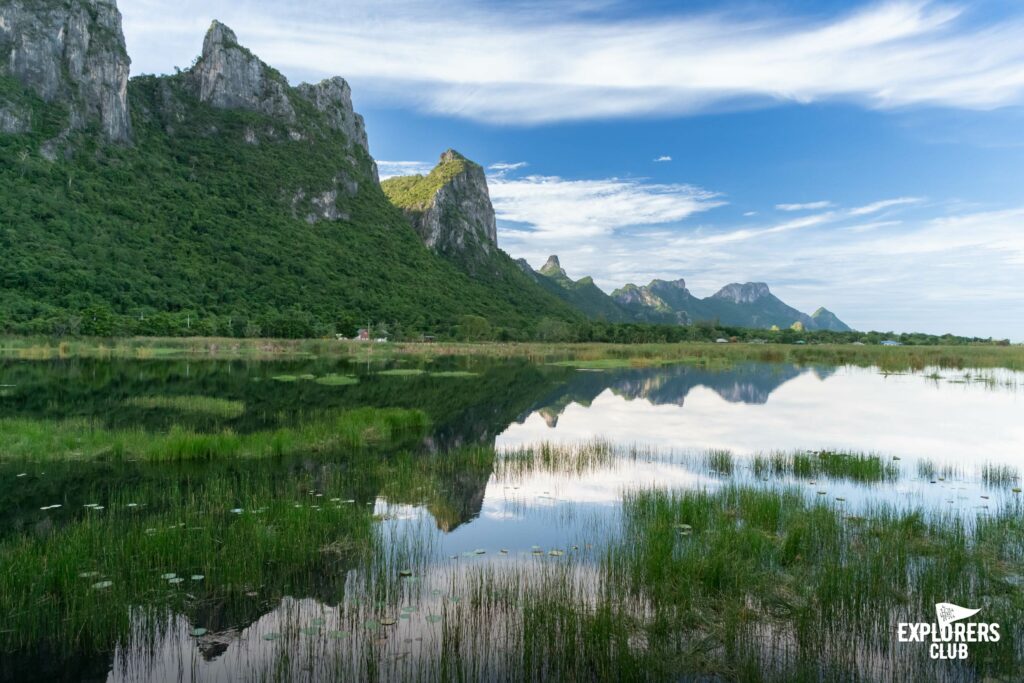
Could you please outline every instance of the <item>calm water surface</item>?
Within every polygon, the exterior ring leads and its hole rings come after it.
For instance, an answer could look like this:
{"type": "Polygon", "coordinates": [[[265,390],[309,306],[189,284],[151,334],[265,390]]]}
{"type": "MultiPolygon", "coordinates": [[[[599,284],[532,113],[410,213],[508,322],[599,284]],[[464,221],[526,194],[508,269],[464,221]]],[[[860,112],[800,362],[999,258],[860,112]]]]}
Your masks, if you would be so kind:
{"type": "MultiPolygon", "coordinates": [[[[873,368],[749,364],[718,371],[686,366],[591,371],[513,361],[447,359],[423,369],[473,373],[467,377],[384,376],[381,365],[319,361],[275,363],[157,361],[0,362],[0,417],[41,421],[80,419],[102,427],[162,431],[179,424],[201,431],[229,428],[240,433],[300,423],[317,411],[367,406],[420,408],[431,417],[430,433],[410,447],[424,459],[463,446],[495,447],[497,454],[487,467],[437,473],[412,493],[389,497],[386,483],[366,479],[339,495],[377,516],[384,547],[419,547],[425,568],[404,590],[417,611],[402,617],[379,654],[395,677],[420,650],[434,648],[442,637],[439,624],[426,616],[458,609],[458,586],[468,568],[489,562],[497,572],[533,572],[555,547],[575,555],[583,575],[617,533],[623,493],[636,488],[714,488],[735,480],[768,486],[795,485],[858,511],[881,503],[941,510],[968,516],[1020,503],[1010,484],[991,485],[981,475],[986,465],[1024,469],[1024,373],[996,370],[937,370],[890,375],[873,368]],[[868,485],[842,479],[759,478],[751,466],[755,455],[820,449],[876,454],[899,469],[896,480],[868,485]],[[140,396],[211,396],[243,403],[245,409],[231,417],[147,409],[130,400],[140,396]],[[605,445],[606,455],[579,463],[514,466],[514,454],[543,442],[573,447],[597,439],[605,445]],[[274,377],[308,374],[358,374],[359,385],[329,388],[310,381],[281,382],[274,377]],[[733,465],[727,474],[707,463],[708,451],[730,451],[733,465]]],[[[156,641],[142,629],[108,653],[63,653],[42,665],[32,654],[3,671],[3,677],[129,680],[240,680],[239,673],[272,670],[281,644],[263,636],[285,632],[290,624],[315,622],[327,632],[341,630],[362,612],[357,597],[368,579],[354,566],[341,597],[295,587],[238,622],[216,623],[202,639],[188,635],[192,625],[184,616],[171,616],[156,641]]],[[[83,500],[115,496],[118,486],[141,477],[202,478],[204,465],[148,466],[141,463],[92,462],[33,464],[0,461],[3,537],[39,532],[46,524],[78,524],[83,500]],[[57,498],[66,504],[59,512],[39,511],[57,498]]],[[[286,481],[338,464],[300,458],[271,463],[227,465],[240,471],[251,468],[286,481]]],[[[339,643],[301,638],[293,647],[296,661],[336,662],[339,643]]],[[[329,676],[338,672],[326,664],[305,674],[329,676]]]]}

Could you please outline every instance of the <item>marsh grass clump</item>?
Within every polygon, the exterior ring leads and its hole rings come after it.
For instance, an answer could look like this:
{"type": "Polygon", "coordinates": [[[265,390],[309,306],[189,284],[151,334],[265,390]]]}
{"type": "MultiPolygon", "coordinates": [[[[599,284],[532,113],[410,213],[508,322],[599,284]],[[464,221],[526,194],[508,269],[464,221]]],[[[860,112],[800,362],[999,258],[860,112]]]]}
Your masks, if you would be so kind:
{"type": "Polygon", "coordinates": [[[503,451],[496,457],[494,466],[495,474],[499,479],[517,478],[538,473],[581,475],[598,469],[611,467],[617,456],[614,444],[604,439],[594,439],[572,444],[554,444],[545,442],[525,447],[503,451]]]}
{"type": "Polygon", "coordinates": [[[461,370],[449,370],[445,371],[430,371],[429,373],[430,377],[437,378],[461,378],[466,379],[480,376],[480,373],[461,370]]]}
{"type": "Polygon", "coordinates": [[[329,374],[316,378],[314,381],[318,384],[329,386],[351,386],[359,383],[358,377],[350,375],[336,374],[329,374]]]}
{"type": "Polygon", "coordinates": [[[705,459],[705,463],[709,469],[724,476],[732,476],[734,469],[734,459],[731,452],[722,450],[714,450],[706,454],[705,459]]]}
{"type": "Polygon", "coordinates": [[[237,418],[245,412],[245,403],[241,401],[230,400],[221,398],[204,396],[137,396],[124,400],[125,406],[156,410],[169,410],[187,413],[204,414],[226,419],[237,418]]]}
{"type": "Polygon", "coordinates": [[[993,463],[986,463],[982,466],[981,473],[981,479],[986,486],[993,488],[1003,488],[1017,485],[1021,480],[1020,471],[1015,467],[1003,464],[993,463]]]}
{"type": "Polygon", "coordinates": [[[334,450],[381,446],[418,438],[426,429],[429,421],[423,411],[395,408],[360,408],[321,416],[297,426],[239,434],[228,428],[213,432],[201,432],[177,426],[165,432],[149,432],[140,428],[118,430],[105,428],[83,419],[52,421],[13,418],[0,420],[0,459],[52,460],[57,459],[136,458],[151,461],[200,460],[224,458],[284,456],[301,452],[326,452],[334,450]]]}
{"type": "Polygon", "coordinates": [[[835,479],[844,479],[861,483],[875,483],[896,481],[900,475],[900,467],[893,461],[875,454],[853,453],[845,453],[823,450],[791,453],[776,452],[766,455],[755,455],[752,461],[752,468],[755,475],[762,478],[769,475],[794,477],[808,479],[826,476],[835,479]]]}
{"type": "Polygon", "coordinates": [[[919,478],[929,480],[935,482],[959,479],[963,477],[964,473],[960,467],[952,463],[947,463],[937,464],[933,461],[929,459],[922,459],[917,462],[916,469],[919,478]]]}
{"type": "MultiPolygon", "coordinates": [[[[823,670],[841,679],[863,675],[881,679],[932,680],[942,671],[925,649],[893,648],[896,622],[932,619],[935,603],[955,599],[960,604],[985,605],[986,619],[1009,625],[1024,606],[1024,595],[1008,586],[1008,577],[1024,558],[1021,516],[1013,511],[966,522],[959,518],[879,507],[863,517],[848,517],[832,504],[809,502],[800,491],[729,487],[718,492],[693,491],[676,494],[648,490],[625,498],[624,546],[614,550],[608,566],[655,610],[645,625],[652,658],[673,662],[672,669],[682,675],[716,674],[742,678],[755,671],[762,680],[817,680],[823,670]],[[679,533],[680,523],[691,527],[688,535],[679,533]]],[[[972,645],[970,667],[977,677],[1010,675],[1021,664],[1020,627],[1009,626],[1003,642],[972,645]]]]}
{"type": "Polygon", "coordinates": [[[425,370],[417,368],[392,368],[377,372],[378,375],[389,377],[411,377],[420,376],[426,374],[425,370]]]}

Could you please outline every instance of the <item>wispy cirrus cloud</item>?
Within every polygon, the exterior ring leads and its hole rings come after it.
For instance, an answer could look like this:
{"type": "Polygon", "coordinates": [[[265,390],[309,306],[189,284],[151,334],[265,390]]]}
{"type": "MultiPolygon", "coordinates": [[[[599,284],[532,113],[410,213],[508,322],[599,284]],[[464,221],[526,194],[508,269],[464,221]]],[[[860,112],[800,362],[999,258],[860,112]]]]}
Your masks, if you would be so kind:
{"type": "Polygon", "coordinates": [[[834,205],[831,201],[823,200],[824,201],[819,201],[803,203],[786,203],[776,204],[775,208],[780,211],[793,212],[811,210],[818,210],[828,208],[834,205]]]}
{"type": "Polygon", "coordinates": [[[533,175],[520,178],[510,178],[498,175],[489,179],[490,195],[499,219],[516,225],[515,232],[527,232],[534,240],[560,240],[593,237],[610,234],[622,228],[676,223],[691,216],[724,205],[724,199],[718,194],[692,185],[651,183],[643,180],[611,178],[573,180],[555,176],[533,175]]]}
{"type": "Polygon", "coordinates": [[[490,165],[486,168],[498,174],[503,174],[512,172],[523,169],[529,165],[527,162],[498,162],[490,165]]]}
{"type": "Polygon", "coordinates": [[[654,163],[663,163],[672,161],[672,157],[667,155],[663,155],[654,159],[654,163]]]}
{"type": "Polygon", "coordinates": [[[897,198],[884,200],[851,209],[849,212],[851,216],[860,216],[872,214],[890,208],[921,203],[923,198],[916,197],[901,197],[897,198]]]}
{"type": "Polygon", "coordinates": [[[1024,103],[1024,17],[1015,13],[987,23],[972,20],[967,5],[923,0],[890,0],[827,16],[731,15],[723,13],[673,13],[625,19],[616,11],[575,12],[567,3],[493,4],[475,0],[452,0],[441,13],[431,4],[402,1],[347,0],[341,8],[328,3],[273,3],[268,0],[187,0],[171,5],[153,0],[139,0],[122,6],[134,72],[170,72],[173,66],[187,64],[199,49],[201,29],[215,16],[233,26],[243,43],[290,75],[305,78],[339,74],[357,83],[361,98],[369,93],[425,111],[496,123],[529,124],[557,121],[649,115],[681,115],[756,103],[845,100],[876,109],[922,105],[982,109],[1024,103]]]}

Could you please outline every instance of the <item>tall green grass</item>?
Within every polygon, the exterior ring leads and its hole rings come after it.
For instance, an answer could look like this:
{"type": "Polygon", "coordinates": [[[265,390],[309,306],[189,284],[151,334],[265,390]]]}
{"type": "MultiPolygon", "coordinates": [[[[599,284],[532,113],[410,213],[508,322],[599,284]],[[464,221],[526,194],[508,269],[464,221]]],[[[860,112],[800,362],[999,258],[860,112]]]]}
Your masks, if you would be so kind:
{"type": "Polygon", "coordinates": [[[295,476],[279,480],[263,470],[251,474],[238,470],[204,474],[201,483],[179,478],[150,478],[137,485],[121,485],[101,506],[62,511],[66,521],[44,532],[0,539],[0,612],[4,617],[0,633],[0,652],[17,652],[50,647],[55,650],[106,651],[127,637],[133,620],[142,619],[151,626],[159,625],[170,612],[189,614],[213,630],[255,617],[284,595],[329,583],[335,586],[323,595],[342,589],[344,573],[371,549],[372,525],[366,507],[329,500],[349,491],[345,476],[311,477],[295,476]],[[183,580],[179,582],[161,578],[171,574],[183,580]],[[307,492],[317,485],[321,498],[307,492]]]}
{"type": "Polygon", "coordinates": [[[188,413],[205,414],[227,419],[239,417],[245,412],[245,402],[214,397],[202,396],[135,396],[124,401],[126,406],[156,410],[169,410],[188,413]]]}
{"type": "Polygon", "coordinates": [[[824,450],[818,451],[787,453],[777,452],[766,455],[755,455],[752,461],[753,472],[759,477],[787,475],[799,478],[814,478],[826,476],[836,479],[844,479],[864,483],[876,483],[897,480],[900,475],[900,467],[893,461],[874,454],[854,453],[843,453],[824,450]]]}

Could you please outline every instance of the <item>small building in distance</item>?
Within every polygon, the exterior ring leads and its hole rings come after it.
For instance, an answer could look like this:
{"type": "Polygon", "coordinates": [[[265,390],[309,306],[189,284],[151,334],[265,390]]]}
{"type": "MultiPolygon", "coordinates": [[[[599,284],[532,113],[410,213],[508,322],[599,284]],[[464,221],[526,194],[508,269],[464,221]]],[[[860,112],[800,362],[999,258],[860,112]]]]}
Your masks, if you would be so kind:
{"type": "Polygon", "coordinates": [[[896,346],[900,346],[904,345],[900,342],[895,340],[884,340],[879,343],[883,346],[889,346],[891,347],[896,346]]]}
{"type": "Polygon", "coordinates": [[[370,341],[370,330],[367,328],[360,328],[357,333],[356,340],[361,341],[370,341]]]}

